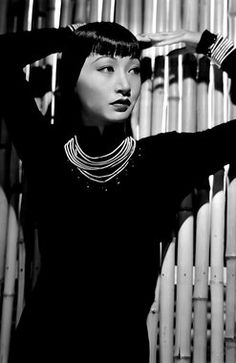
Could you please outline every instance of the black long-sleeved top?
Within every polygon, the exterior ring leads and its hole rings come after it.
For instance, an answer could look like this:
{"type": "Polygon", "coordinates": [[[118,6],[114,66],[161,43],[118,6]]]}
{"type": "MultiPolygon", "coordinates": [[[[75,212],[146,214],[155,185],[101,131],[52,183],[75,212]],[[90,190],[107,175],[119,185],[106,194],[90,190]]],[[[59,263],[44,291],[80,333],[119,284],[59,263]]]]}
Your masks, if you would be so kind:
{"type": "MultiPolygon", "coordinates": [[[[196,133],[181,133],[173,132],[149,137],[138,141],[135,152],[125,170],[103,187],[90,182],[73,171],[64,151],[65,134],[55,126],[49,126],[35,104],[30,87],[21,68],[51,53],[62,51],[71,34],[71,30],[65,29],[47,29],[0,36],[0,100],[10,133],[19,155],[23,159],[24,170],[34,195],[36,215],[39,231],[42,266],[39,279],[31,300],[27,304],[13,342],[12,352],[19,361],[30,362],[53,362],[64,358],[66,362],[75,361],[131,362],[136,361],[147,362],[148,346],[145,319],[154,298],[154,288],[156,280],[158,242],[167,239],[173,227],[180,202],[200,180],[220,169],[224,165],[235,161],[235,149],[236,121],[232,121],[209,130],[196,133]]],[[[119,127],[115,125],[106,128],[102,137],[95,128],[78,128],[80,144],[87,153],[98,154],[111,150],[125,137],[119,127]]],[[[224,62],[221,68],[235,78],[233,63],[236,56],[234,51],[224,62]]]]}

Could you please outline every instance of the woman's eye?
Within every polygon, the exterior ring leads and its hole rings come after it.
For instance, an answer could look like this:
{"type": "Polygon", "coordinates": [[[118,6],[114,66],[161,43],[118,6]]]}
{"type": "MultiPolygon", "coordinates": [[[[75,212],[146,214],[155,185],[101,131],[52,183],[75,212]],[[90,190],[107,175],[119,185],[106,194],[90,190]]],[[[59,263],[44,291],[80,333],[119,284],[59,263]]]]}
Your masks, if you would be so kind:
{"type": "Polygon", "coordinates": [[[106,67],[102,67],[98,70],[101,72],[108,73],[110,73],[114,71],[114,68],[111,66],[104,66],[106,67]]]}
{"type": "Polygon", "coordinates": [[[130,73],[135,74],[140,74],[140,67],[135,67],[131,69],[130,68],[130,73]]]}

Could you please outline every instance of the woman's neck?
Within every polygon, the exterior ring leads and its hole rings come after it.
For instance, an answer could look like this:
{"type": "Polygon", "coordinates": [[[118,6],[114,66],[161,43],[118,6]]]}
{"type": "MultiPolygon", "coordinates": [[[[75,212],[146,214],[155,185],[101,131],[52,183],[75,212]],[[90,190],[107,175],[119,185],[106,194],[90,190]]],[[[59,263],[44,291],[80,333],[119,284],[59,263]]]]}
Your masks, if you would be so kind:
{"type": "Polygon", "coordinates": [[[89,125],[91,126],[82,125],[78,128],[76,133],[78,137],[79,142],[83,150],[88,153],[96,154],[100,155],[111,151],[119,145],[127,136],[125,124],[117,123],[105,125],[101,129],[99,126],[95,126],[89,125]]]}

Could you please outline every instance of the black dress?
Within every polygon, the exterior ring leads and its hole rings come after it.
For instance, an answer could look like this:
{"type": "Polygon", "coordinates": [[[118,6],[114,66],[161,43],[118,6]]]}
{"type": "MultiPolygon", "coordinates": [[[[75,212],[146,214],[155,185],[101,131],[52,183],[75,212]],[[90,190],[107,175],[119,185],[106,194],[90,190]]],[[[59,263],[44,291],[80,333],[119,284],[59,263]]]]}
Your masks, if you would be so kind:
{"type": "Polygon", "coordinates": [[[82,128],[64,133],[61,127],[48,125],[34,103],[30,88],[25,81],[22,66],[53,52],[60,52],[71,33],[69,29],[47,29],[33,32],[3,35],[0,39],[2,52],[1,61],[1,100],[8,127],[19,155],[23,161],[24,169],[34,198],[35,212],[38,226],[42,266],[35,290],[27,303],[20,322],[12,339],[10,362],[96,362],[148,362],[148,345],[146,318],[154,298],[154,291],[158,270],[158,250],[160,241],[167,241],[173,228],[180,201],[191,191],[194,185],[226,164],[235,160],[235,150],[236,120],[200,133],[190,134],[173,132],[145,138],[139,141],[127,167],[115,178],[101,186],[94,182],[88,181],[71,167],[64,150],[64,144],[76,132],[82,149],[89,154],[98,155],[109,152],[126,137],[119,125],[107,126],[102,137],[94,127],[82,128]]]}

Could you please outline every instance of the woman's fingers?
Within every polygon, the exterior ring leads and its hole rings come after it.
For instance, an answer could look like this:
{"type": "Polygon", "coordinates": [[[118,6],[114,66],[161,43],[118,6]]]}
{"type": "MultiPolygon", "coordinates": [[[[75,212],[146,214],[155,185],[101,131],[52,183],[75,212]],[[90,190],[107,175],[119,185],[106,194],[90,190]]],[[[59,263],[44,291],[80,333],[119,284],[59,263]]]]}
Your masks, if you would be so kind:
{"type": "Polygon", "coordinates": [[[181,31],[170,32],[158,33],[149,33],[145,34],[146,36],[155,41],[161,42],[162,41],[175,41],[176,39],[180,39],[183,41],[185,38],[186,32],[181,30],[181,31]]]}
{"type": "Polygon", "coordinates": [[[154,43],[158,46],[162,46],[171,45],[185,42],[182,40],[184,39],[182,39],[178,37],[179,38],[173,38],[157,42],[158,43],[154,43]]]}
{"type": "Polygon", "coordinates": [[[185,43],[188,48],[188,44],[191,44],[191,48],[194,44],[196,46],[200,39],[201,35],[201,33],[187,31],[183,30],[178,30],[180,31],[171,32],[157,33],[153,33],[141,34],[142,38],[147,40],[149,39],[152,43],[153,45],[162,46],[175,44],[180,43],[185,43]]]}
{"type": "Polygon", "coordinates": [[[151,40],[148,36],[144,34],[145,35],[139,34],[141,35],[136,35],[137,40],[141,42],[150,42],[151,40]]]}
{"type": "Polygon", "coordinates": [[[144,49],[153,46],[161,47],[174,45],[178,44],[178,50],[174,53],[169,55],[183,54],[187,52],[196,52],[196,47],[201,37],[201,33],[188,31],[184,30],[179,30],[173,32],[151,33],[147,33],[138,35],[137,37],[140,42],[142,48],[144,49]]]}

